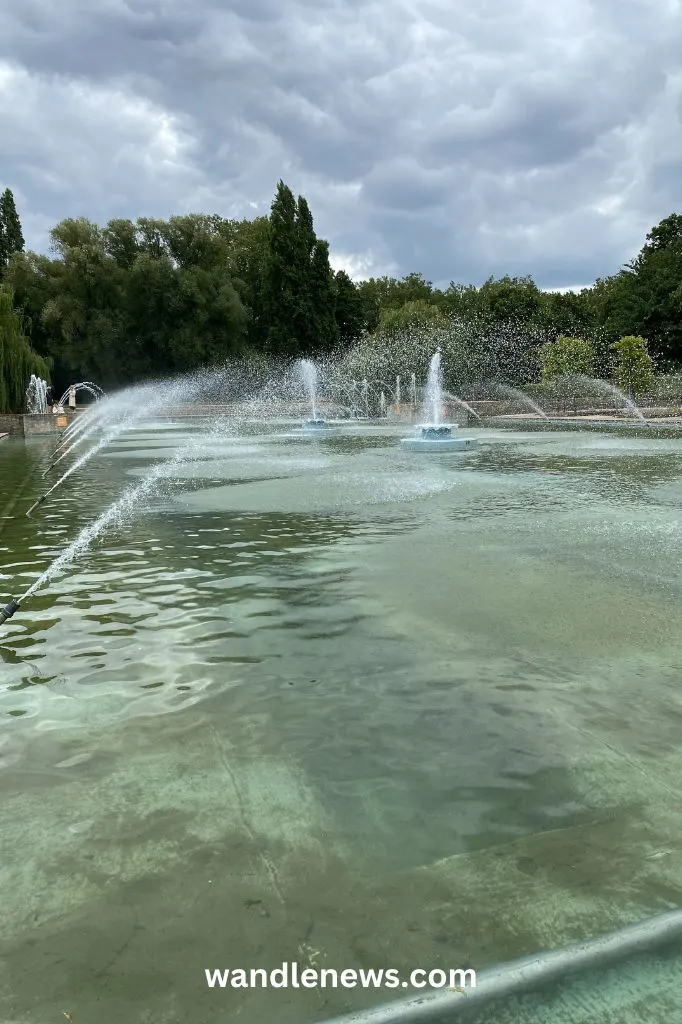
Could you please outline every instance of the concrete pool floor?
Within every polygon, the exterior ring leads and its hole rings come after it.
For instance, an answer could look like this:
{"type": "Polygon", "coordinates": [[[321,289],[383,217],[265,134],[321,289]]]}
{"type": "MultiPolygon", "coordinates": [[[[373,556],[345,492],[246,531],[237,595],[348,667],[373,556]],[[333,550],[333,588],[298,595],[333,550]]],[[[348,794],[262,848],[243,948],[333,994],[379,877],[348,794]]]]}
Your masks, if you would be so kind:
{"type": "Polygon", "coordinates": [[[18,773],[15,794],[4,793],[2,841],[2,1019],[25,1022],[58,1019],[58,1010],[70,1013],[76,1021],[210,1021],[242,1016],[247,1020],[313,1021],[391,998],[390,992],[208,990],[203,979],[205,967],[275,967],[292,960],[317,966],[382,968],[484,966],[603,933],[681,903],[682,851],[670,842],[682,826],[682,810],[669,782],[680,777],[682,754],[666,757],[653,778],[614,754],[581,766],[581,785],[594,784],[592,819],[401,872],[373,875],[371,866],[336,842],[334,824],[302,772],[291,761],[241,754],[225,736],[230,724],[210,707],[188,717],[182,725],[163,727],[168,750],[151,755],[155,720],[97,738],[96,769],[76,780],[33,787],[18,773]],[[608,806],[614,787],[629,792],[630,806],[608,806]],[[125,757],[110,767],[119,746],[125,757]]]}

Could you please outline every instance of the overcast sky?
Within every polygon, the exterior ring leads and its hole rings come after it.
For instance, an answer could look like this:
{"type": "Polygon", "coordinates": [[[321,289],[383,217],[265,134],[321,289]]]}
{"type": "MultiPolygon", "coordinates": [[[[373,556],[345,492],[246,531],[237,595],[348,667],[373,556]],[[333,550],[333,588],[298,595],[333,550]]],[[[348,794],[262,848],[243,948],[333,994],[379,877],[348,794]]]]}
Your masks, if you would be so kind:
{"type": "Polygon", "coordinates": [[[335,263],[358,276],[420,272],[436,283],[481,282],[490,275],[531,274],[542,287],[576,287],[613,272],[640,248],[651,225],[682,207],[682,0],[250,0],[0,0],[0,185],[14,189],[29,248],[46,249],[48,228],[65,216],[86,216],[103,224],[108,218],[213,211],[232,218],[267,213],[279,177],[310,201],[318,235],[329,239],[335,263]]]}

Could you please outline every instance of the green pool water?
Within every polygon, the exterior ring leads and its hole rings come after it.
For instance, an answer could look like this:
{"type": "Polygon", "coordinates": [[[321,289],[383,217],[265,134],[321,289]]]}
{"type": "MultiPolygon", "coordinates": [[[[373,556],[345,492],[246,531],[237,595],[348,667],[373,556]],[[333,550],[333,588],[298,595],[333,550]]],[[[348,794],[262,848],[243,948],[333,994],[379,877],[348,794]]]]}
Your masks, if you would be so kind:
{"type": "MultiPolygon", "coordinates": [[[[388,990],[208,990],[204,968],[275,967],[287,960],[339,968],[484,967],[598,934],[682,904],[682,579],[682,439],[609,433],[476,431],[477,450],[440,456],[400,451],[400,429],[365,426],[315,438],[290,436],[282,426],[206,442],[200,457],[178,468],[166,486],[21,608],[0,634],[0,1019],[8,1024],[48,1024],[70,1014],[75,1024],[171,1024],[231,1021],[309,1024],[396,996],[388,990]]],[[[0,442],[0,600],[23,592],[75,536],[156,463],[201,434],[201,424],[152,424],[111,444],[28,518],[23,514],[51,481],[40,478],[55,442],[45,439],[0,442]]],[[[496,1021],[669,1021],[682,1012],[677,958],[669,954],[600,986],[585,978],[534,1005],[523,999],[500,1009],[496,1021]]]]}

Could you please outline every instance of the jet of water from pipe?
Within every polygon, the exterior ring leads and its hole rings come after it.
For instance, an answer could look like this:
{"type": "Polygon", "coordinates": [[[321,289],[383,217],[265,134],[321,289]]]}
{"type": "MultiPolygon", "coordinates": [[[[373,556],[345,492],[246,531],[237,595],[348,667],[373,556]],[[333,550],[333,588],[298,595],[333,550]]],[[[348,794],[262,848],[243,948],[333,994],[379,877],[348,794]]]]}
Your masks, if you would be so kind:
{"type": "MultiPolygon", "coordinates": [[[[18,600],[19,605],[23,603],[91,547],[92,543],[112,527],[119,526],[130,519],[142,501],[151,495],[159,482],[172,476],[173,471],[190,461],[201,457],[206,452],[206,438],[203,434],[200,438],[181,448],[169,459],[156,465],[139,484],[129,487],[120,498],[116,501],[92,523],[83,529],[69,547],[59,555],[18,600]]],[[[233,430],[226,430],[222,421],[214,421],[209,429],[213,435],[223,439],[227,436],[233,436],[233,430]]]]}

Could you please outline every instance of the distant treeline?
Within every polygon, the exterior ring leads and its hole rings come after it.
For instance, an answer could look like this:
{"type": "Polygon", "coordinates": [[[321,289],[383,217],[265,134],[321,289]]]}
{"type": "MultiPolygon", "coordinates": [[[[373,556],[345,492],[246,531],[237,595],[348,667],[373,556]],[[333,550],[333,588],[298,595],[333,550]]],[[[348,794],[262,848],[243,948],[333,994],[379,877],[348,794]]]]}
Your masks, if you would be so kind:
{"type": "Polygon", "coordinates": [[[112,220],[103,228],[83,218],[62,220],[51,232],[51,256],[25,251],[19,217],[9,188],[0,197],[0,277],[6,298],[0,309],[1,406],[16,406],[20,382],[29,367],[49,374],[57,392],[75,380],[92,379],[108,390],[143,378],[156,377],[244,355],[257,358],[318,357],[349,348],[360,336],[391,334],[451,317],[477,323],[486,337],[510,324],[526,329],[535,346],[562,336],[598,338],[603,352],[622,335],[643,335],[659,370],[682,364],[682,216],[673,213],[650,232],[638,257],[615,274],[578,293],[561,294],[541,291],[530,277],[490,279],[479,287],[453,283],[441,291],[416,272],[399,279],[385,277],[354,283],[345,272],[330,269],[328,242],[317,237],[308,203],[280,180],[268,217],[234,221],[215,215],[174,216],[169,219],[112,220]]]}

